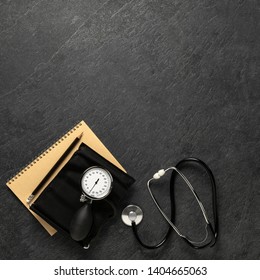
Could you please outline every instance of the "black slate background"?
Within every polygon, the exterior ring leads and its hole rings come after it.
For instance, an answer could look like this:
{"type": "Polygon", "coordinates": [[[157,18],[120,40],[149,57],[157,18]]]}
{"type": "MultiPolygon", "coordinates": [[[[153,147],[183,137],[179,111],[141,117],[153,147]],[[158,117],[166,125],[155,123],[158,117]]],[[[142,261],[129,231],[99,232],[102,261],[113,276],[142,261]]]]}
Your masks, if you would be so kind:
{"type": "MultiPolygon", "coordinates": [[[[135,1],[123,0],[18,0],[0,2],[0,181],[0,259],[256,259],[260,257],[259,190],[259,152],[260,148],[259,121],[259,3],[255,1],[227,1],[139,0],[135,1]],[[85,120],[128,171],[137,180],[125,202],[138,204],[144,209],[145,218],[140,227],[140,234],[149,242],[160,239],[166,226],[152,203],[145,186],[146,182],[157,169],[173,165],[186,156],[196,156],[207,162],[215,174],[218,188],[220,228],[219,240],[215,247],[197,251],[190,248],[174,234],[163,248],[155,251],[144,250],[136,242],[130,230],[122,224],[119,217],[106,225],[88,251],[83,250],[68,239],[59,234],[51,238],[5,186],[7,179],[61,134],[81,119],[85,120]]],[[[199,225],[196,205],[188,192],[179,182],[177,189],[177,224],[197,238],[203,231],[203,226],[199,225]]],[[[208,182],[203,173],[190,169],[186,172],[210,211],[208,182]]],[[[167,213],[169,209],[167,181],[161,188],[155,190],[167,213]]]]}

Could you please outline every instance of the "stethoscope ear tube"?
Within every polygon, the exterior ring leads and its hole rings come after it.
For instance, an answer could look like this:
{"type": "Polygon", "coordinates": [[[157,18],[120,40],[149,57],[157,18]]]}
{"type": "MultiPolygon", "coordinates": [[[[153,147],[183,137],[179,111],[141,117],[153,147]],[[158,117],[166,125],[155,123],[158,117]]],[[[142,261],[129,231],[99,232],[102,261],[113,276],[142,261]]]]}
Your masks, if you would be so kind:
{"type": "Polygon", "coordinates": [[[134,219],[131,220],[131,224],[134,235],[139,243],[144,247],[148,249],[155,249],[161,247],[168,239],[170,235],[173,230],[188,244],[195,249],[201,249],[209,246],[212,247],[216,242],[217,237],[218,233],[218,222],[217,205],[216,186],[214,176],[212,172],[208,166],[204,162],[199,159],[191,157],[192,158],[186,158],[180,161],[175,167],[171,167],[165,170],[161,169],[156,173],[154,175],[147,183],[148,190],[157,208],[169,225],[168,231],[162,240],[158,244],[154,245],[147,245],[141,240],[137,230],[137,224],[134,219]],[[205,230],[206,234],[204,239],[200,241],[194,241],[189,238],[181,233],[179,229],[175,226],[174,221],[175,208],[174,193],[174,184],[176,175],[180,175],[193,194],[202,212],[205,222],[205,230]],[[206,171],[210,179],[212,188],[212,207],[214,223],[214,228],[211,224],[209,220],[205,209],[198,195],[195,191],[191,184],[184,174],[179,170],[184,164],[189,164],[191,163],[195,163],[204,168],[206,171]],[[172,173],[170,181],[170,191],[171,213],[170,219],[164,212],[157,201],[152,192],[150,186],[151,181],[156,180],[163,176],[166,172],[172,170],[172,173]]]}
{"type": "MultiPolygon", "coordinates": [[[[176,166],[177,170],[188,164],[196,164],[201,167],[205,170],[210,180],[211,186],[212,200],[211,198],[212,203],[213,223],[214,227],[208,220],[207,228],[208,234],[209,232],[212,236],[212,240],[205,246],[197,248],[197,249],[206,247],[208,246],[213,247],[215,244],[217,240],[219,231],[218,216],[217,197],[216,184],[215,179],[213,173],[207,164],[201,160],[197,158],[193,157],[189,157],[180,161],[176,166]]],[[[174,185],[175,176],[173,174],[172,176],[173,181],[172,184],[174,185]]]]}

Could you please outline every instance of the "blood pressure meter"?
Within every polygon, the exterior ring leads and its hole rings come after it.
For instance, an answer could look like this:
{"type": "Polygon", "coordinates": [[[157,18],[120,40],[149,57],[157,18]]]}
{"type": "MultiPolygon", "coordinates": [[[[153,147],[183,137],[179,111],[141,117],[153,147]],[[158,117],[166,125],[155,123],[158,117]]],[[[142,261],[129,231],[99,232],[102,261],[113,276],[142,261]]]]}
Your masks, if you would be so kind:
{"type": "Polygon", "coordinates": [[[101,167],[97,166],[92,166],[84,171],[81,180],[81,185],[82,193],[80,197],[80,202],[84,203],[82,207],[78,210],[71,221],[70,228],[70,234],[73,239],[77,241],[80,241],[86,238],[91,228],[93,223],[92,202],[96,200],[101,200],[105,198],[111,193],[112,187],[113,178],[109,171],[101,167]]]}

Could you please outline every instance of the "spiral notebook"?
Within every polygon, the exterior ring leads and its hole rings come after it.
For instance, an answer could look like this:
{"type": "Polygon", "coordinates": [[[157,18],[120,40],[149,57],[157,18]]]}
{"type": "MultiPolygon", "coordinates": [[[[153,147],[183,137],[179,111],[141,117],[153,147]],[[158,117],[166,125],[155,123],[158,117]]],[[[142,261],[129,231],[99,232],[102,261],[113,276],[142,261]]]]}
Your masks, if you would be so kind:
{"type": "Polygon", "coordinates": [[[55,229],[40,217],[29,209],[29,205],[25,201],[39,183],[45,176],[66,150],[74,139],[83,133],[81,140],[68,157],[64,161],[44,186],[41,191],[37,194],[32,202],[39,196],[44,189],[55,177],[67,162],[82,142],[84,143],[94,150],[109,161],[125,172],[126,171],[88,126],[84,121],[81,121],[64,135],[27,165],[18,173],[7,182],[6,184],[31,213],[42,225],[46,229],[50,235],[54,235],[57,231],[55,229]]]}

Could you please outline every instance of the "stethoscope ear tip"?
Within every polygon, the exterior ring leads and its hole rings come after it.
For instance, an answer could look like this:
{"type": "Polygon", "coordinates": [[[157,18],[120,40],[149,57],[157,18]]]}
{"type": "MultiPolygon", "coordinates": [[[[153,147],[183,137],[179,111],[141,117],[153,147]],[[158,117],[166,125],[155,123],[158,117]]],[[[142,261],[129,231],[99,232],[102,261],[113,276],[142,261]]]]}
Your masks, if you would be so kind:
{"type": "Polygon", "coordinates": [[[140,224],[143,218],[143,212],[141,208],[139,206],[135,205],[127,205],[123,210],[121,216],[121,218],[124,224],[128,226],[132,226],[132,223],[135,223],[136,225],[140,224]]]}

